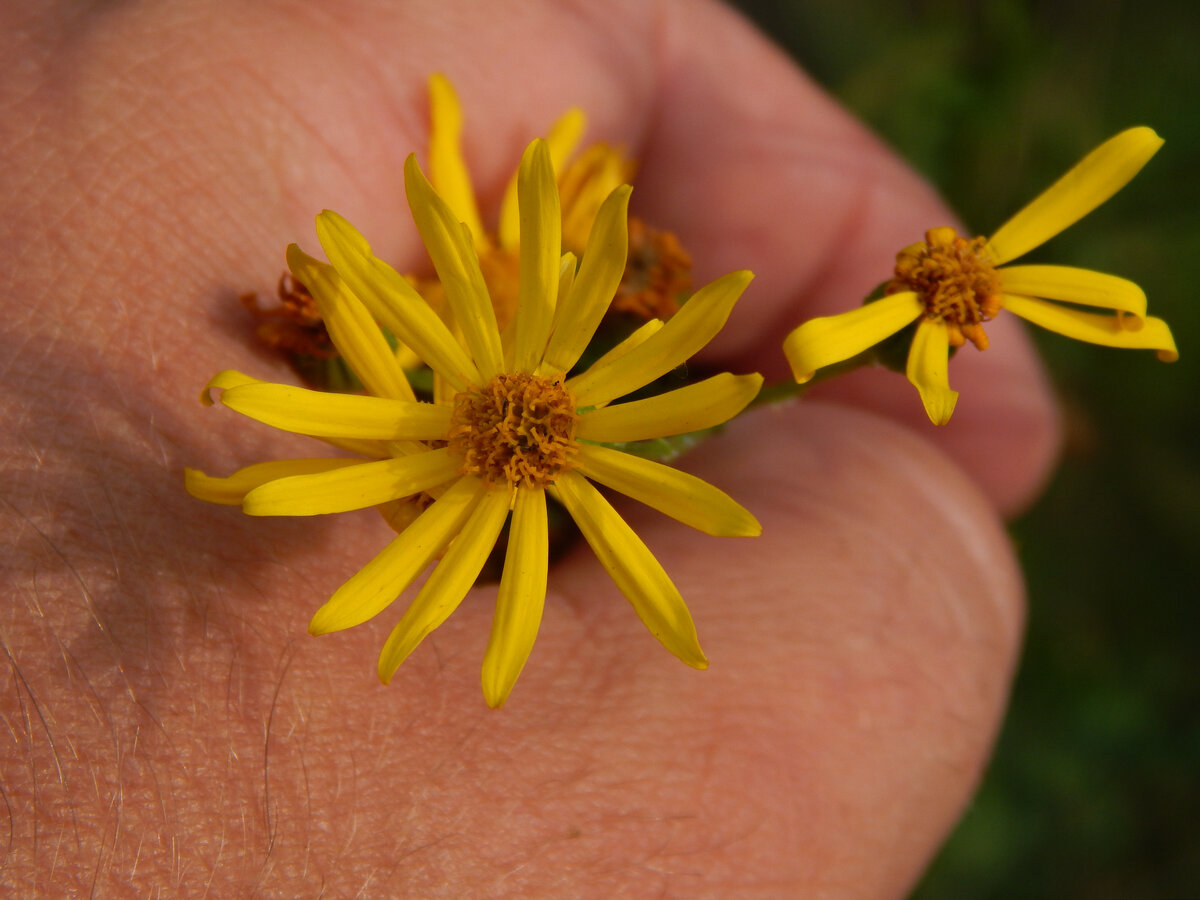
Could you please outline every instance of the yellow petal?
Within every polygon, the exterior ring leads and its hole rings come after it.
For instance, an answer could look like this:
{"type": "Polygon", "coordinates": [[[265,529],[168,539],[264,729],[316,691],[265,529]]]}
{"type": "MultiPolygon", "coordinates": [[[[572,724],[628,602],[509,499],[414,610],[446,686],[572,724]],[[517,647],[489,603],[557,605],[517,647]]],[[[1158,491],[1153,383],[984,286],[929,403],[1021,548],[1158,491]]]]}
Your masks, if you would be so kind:
{"type": "Polygon", "coordinates": [[[431,122],[429,152],[429,168],[433,186],[449,205],[457,220],[466,223],[476,241],[486,241],[470,176],[461,152],[462,113],[458,98],[451,82],[443,74],[435,73],[429,77],[429,89],[431,122]]]}
{"type": "MultiPolygon", "coordinates": [[[[386,444],[379,440],[368,440],[327,435],[310,435],[325,443],[364,457],[378,459],[391,455],[386,444]]],[[[222,390],[249,385],[270,384],[246,375],[235,370],[226,370],[215,375],[201,392],[200,401],[208,407],[217,401],[212,395],[212,390],[222,390]]]]}
{"type": "MultiPolygon", "coordinates": [[[[572,108],[562,115],[552,126],[545,138],[555,173],[563,171],[566,161],[578,145],[586,128],[586,117],[580,109],[572,108]]],[[[506,250],[514,251],[519,247],[521,239],[517,184],[518,180],[515,173],[506,188],[500,211],[498,235],[500,245],[506,250]]]]}
{"type": "Polygon", "coordinates": [[[444,200],[437,194],[421,172],[414,154],[409,154],[404,167],[406,192],[413,218],[432,261],[454,317],[483,379],[489,380],[501,371],[503,361],[496,315],[470,234],[444,200]]]}
{"type": "Polygon", "coordinates": [[[308,629],[311,634],[318,635],[345,629],[365,622],[390,605],[446,546],[459,531],[475,508],[485,489],[479,480],[465,476],[457,482],[365,566],[338,589],[314,615],[308,629]]]}
{"type": "Polygon", "coordinates": [[[406,371],[421,366],[422,362],[415,352],[409,347],[402,344],[398,344],[395,354],[398,362],[402,369],[406,371]]]}
{"type": "Polygon", "coordinates": [[[553,333],[545,353],[544,364],[547,369],[562,374],[568,372],[579,360],[612,302],[624,274],[628,251],[628,206],[631,188],[622,185],[608,197],[597,214],[572,291],[563,307],[557,311],[553,333]]]}
{"type": "Polygon", "coordinates": [[[1048,265],[1007,266],[999,270],[1003,290],[1008,293],[1069,302],[1077,304],[1104,308],[1122,312],[1121,323],[1125,328],[1136,330],[1143,326],[1147,303],[1145,295],[1141,288],[1133,282],[1116,276],[1079,268],[1048,265]]]}
{"type": "Polygon", "coordinates": [[[248,515],[308,516],[361,509],[412,495],[454,479],[461,467],[461,460],[451,458],[446,447],[414,454],[309,474],[299,474],[271,481],[253,489],[246,495],[243,510],[248,515]]]}
{"type": "Polygon", "coordinates": [[[525,150],[518,176],[521,242],[518,307],[516,315],[513,366],[519,372],[533,372],[542,358],[553,321],[562,251],[561,242],[561,214],[557,189],[548,149],[544,141],[536,140],[525,150]]]}
{"type": "Polygon", "coordinates": [[[914,292],[901,292],[838,315],[810,319],[792,331],[785,339],[783,348],[797,382],[803,384],[810,380],[818,369],[850,359],[899,331],[917,319],[923,313],[923,306],[914,292]]]}
{"type": "Polygon", "coordinates": [[[660,319],[650,319],[615,346],[605,353],[594,362],[591,368],[601,368],[609,366],[624,358],[627,354],[638,347],[660,331],[666,323],[660,319]]]}
{"type": "Polygon", "coordinates": [[[762,528],[753,515],[723,492],[701,479],[663,464],[598,445],[581,444],[578,451],[577,470],[583,475],[649,506],[698,530],[714,536],[758,536],[762,528]]]}
{"type": "Polygon", "coordinates": [[[565,111],[552,125],[545,138],[555,172],[559,173],[565,169],[568,160],[578,147],[587,128],[587,119],[585,113],[579,107],[572,107],[565,111]]]}
{"type": "Polygon", "coordinates": [[[558,298],[555,307],[555,327],[561,318],[561,314],[567,303],[567,299],[570,295],[578,267],[578,260],[572,252],[564,252],[560,261],[558,298]]]}
{"type": "Polygon", "coordinates": [[[1162,139],[1149,127],[1137,127],[1126,130],[1111,138],[1092,151],[1050,187],[1002,226],[988,241],[986,249],[994,265],[1001,265],[1021,256],[1067,228],[1107,200],[1133,178],[1163,144],[1162,139]]]}
{"type": "Polygon", "coordinates": [[[1125,349],[1151,349],[1156,351],[1159,359],[1171,363],[1179,358],[1173,337],[1165,321],[1154,317],[1146,317],[1142,328],[1132,331],[1122,326],[1118,316],[1090,313],[1035,298],[1006,294],[1002,297],[1004,308],[1034,324],[1074,339],[1096,344],[1125,349]]]}
{"type": "Polygon", "coordinates": [[[287,262],[292,273],[312,293],[331,339],[351,369],[372,395],[402,400],[415,400],[411,386],[386,339],[366,308],[347,288],[333,267],[306,254],[294,243],[287,247],[287,262]]]}
{"type": "Polygon", "coordinates": [[[563,244],[569,248],[583,248],[587,242],[600,206],[618,187],[631,182],[636,166],[621,150],[605,144],[592,144],[564,169],[555,169],[560,173],[558,181],[563,212],[563,244]]]}
{"type": "Polygon", "coordinates": [[[493,548],[508,515],[509,497],[507,491],[495,490],[486,492],[439,563],[385,643],[378,662],[378,672],[381,682],[388,683],[399,666],[429,633],[442,624],[457,607],[473,584],[493,548]]]}
{"type": "Polygon", "coordinates": [[[200,395],[200,402],[206,406],[210,406],[217,402],[212,393],[213,390],[226,390],[230,388],[253,384],[260,384],[267,383],[235,370],[223,370],[215,375],[203,388],[200,395]]]}
{"type": "Polygon", "coordinates": [[[412,348],[422,360],[459,390],[480,382],[479,372],[440,317],[398,272],[374,256],[369,245],[351,224],[334,212],[326,210],[317,217],[316,228],[322,246],[337,272],[353,293],[364,303],[375,320],[392,332],[400,342],[412,348]]]}
{"type": "Polygon", "coordinates": [[[749,271],[739,271],[725,275],[700,289],[654,334],[612,363],[599,362],[566,383],[581,407],[600,405],[638,389],[685,362],[708,343],[724,325],[733,307],[753,277],[749,271]]]}
{"type": "Polygon", "coordinates": [[[418,496],[414,496],[390,501],[377,505],[376,510],[391,529],[398,534],[407,529],[419,516],[423,510],[418,496]]]}
{"type": "Polygon", "coordinates": [[[292,476],[318,473],[361,464],[359,459],[339,457],[335,458],[315,458],[272,461],[255,464],[240,469],[229,477],[213,477],[194,469],[185,469],[185,489],[195,498],[222,505],[241,505],[246,494],[259,486],[275,480],[292,476]]]}
{"type": "Polygon", "coordinates": [[[352,438],[415,440],[445,439],[450,426],[451,407],[421,402],[412,402],[376,397],[326,393],[282,384],[258,383],[227,388],[222,395],[222,404],[251,418],[282,430],[310,435],[352,438]]]}
{"type": "Polygon", "coordinates": [[[345,438],[326,436],[312,436],[323,443],[369,459],[382,459],[395,454],[389,447],[395,446],[395,442],[376,440],[345,438]]]}
{"type": "Polygon", "coordinates": [[[935,425],[944,425],[950,420],[959,394],[949,388],[948,378],[949,340],[948,330],[944,323],[926,318],[921,321],[916,330],[907,360],[907,378],[918,390],[927,415],[935,425]]]}
{"type": "Polygon", "coordinates": [[[600,562],[629,601],[644,624],[666,648],[688,665],[702,669],[707,667],[707,661],[700,647],[692,618],[681,596],[661,566],[646,546],[601,494],[580,475],[568,471],[559,477],[551,491],[570,513],[600,562]]]}
{"type": "Polygon", "coordinates": [[[486,701],[492,709],[502,706],[522,671],[536,638],[543,612],[547,583],[549,537],[545,495],[543,490],[523,489],[518,491],[509,534],[509,539],[490,638],[482,667],[481,682],[486,701]]]}
{"type": "Polygon", "coordinates": [[[763,379],[757,374],[737,376],[729,373],[722,373],[691,385],[640,400],[615,404],[585,412],[578,421],[576,435],[578,439],[606,443],[618,443],[670,436],[708,428],[727,421],[742,411],[758,393],[763,379]]]}

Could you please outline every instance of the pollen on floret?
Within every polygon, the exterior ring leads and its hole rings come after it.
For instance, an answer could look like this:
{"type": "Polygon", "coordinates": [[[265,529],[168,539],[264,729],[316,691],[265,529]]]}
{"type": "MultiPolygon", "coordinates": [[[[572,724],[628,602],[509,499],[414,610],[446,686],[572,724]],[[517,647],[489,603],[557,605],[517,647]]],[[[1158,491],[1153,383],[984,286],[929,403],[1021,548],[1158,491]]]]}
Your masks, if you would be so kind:
{"type": "Polygon", "coordinates": [[[456,395],[449,434],[449,449],[463,459],[462,473],[480,477],[490,485],[508,484],[511,488],[549,486],[561,472],[570,467],[578,416],[573,396],[559,380],[523,373],[503,373],[481,387],[473,387],[456,395]]]}
{"type": "Polygon", "coordinates": [[[959,347],[969,340],[980,350],[987,349],[989,341],[982,325],[993,318],[1001,307],[1001,279],[985,250],[986,238],[969,239],[959,236],[953,227],[941,227],[926,231],[926,240],[907,247],[898,253],[893,279],[886,285],[885,294],[915,291],[924,306],[926,317],[944,323],[948,329],[950,346],[959,347]]]}

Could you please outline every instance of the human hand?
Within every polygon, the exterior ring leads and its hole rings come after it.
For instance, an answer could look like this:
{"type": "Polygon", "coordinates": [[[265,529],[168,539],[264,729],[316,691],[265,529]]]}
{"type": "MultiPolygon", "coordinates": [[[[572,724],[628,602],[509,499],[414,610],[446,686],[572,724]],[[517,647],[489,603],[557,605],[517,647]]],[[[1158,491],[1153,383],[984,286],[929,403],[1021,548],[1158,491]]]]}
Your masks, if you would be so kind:
{"type": "Polygon", "coordinates": [[[280,9],[211,0],[190,5],[50,6],[0,12],[10,66],[0,82],[4,269],[3,509],[9,586],[0,632],[9,667],[2,788],[12,816],[0,884],[16,894],[316,896],[898,896],[912,883],[969,796],[1003,708],[1021,624],[1021,584],[995,510],[1017,510],[1038,488],[1054,450],[1053,416],[1035,361],[1011,320],[990,325],[995,348],[954,363],[961,401],[952,425],[935,433],[899,376],[861,372],[816,399],[753,413],[684,461],[757,514],[763,537],[720,543],[633,507],[627,515],[684,592],[712,665],[700,674],[673,661],[643,629],[585,547],[555,567],[539,641],[517,691],[499,714],[483,706],[477,682],[495,588],[478,589],[384,689],[374,682],[372,659],[395,613],[342,635],[314,640],[303,631],[311,612],[388,537],[372,513],[309,521],[251,519],[186,497],[179,474],[186,463],[227,472],[250,460],[305,454],[306,442],[201,410],[194,397],[213,371],[232,366],[279,381],[291,376],[240,338],[234,295],[275,281],[287,241],[313,246],[311,215],[324,206],[345,213],[399,269],[416,268],[423,253],[404,206],[402,158],[425,143],[424,79],[436,69],[453,77],[468,113],[467,151],[481,196],[495,204],[525,142],[572,103],[588,110],[593,137],[626,143],[641,161],[633,205],[650,222],[676,230],[697,261],[699,281],[744,266],[759,274],[710,356],[730,369],[785,376],[781,337],[804,316],[847,308],[887,274],[894,252],[949,216],[927,189],[728,10],[702,3],[610,4],[304,3],[280,9]]]}

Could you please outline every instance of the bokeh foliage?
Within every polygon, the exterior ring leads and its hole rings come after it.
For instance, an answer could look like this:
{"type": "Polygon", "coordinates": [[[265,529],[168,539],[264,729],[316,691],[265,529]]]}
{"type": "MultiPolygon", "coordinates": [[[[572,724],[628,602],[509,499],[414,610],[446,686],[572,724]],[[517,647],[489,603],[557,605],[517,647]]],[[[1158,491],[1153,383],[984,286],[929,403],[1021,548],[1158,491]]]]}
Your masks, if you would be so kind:
{"type": "Polygon", "coordinates": [[[1128,189],[1029,259],[1080,265],[1127,276],[1146,288],[1151,312],[1170,321],[1182,353],[1181,362],[1165,367],[1151,355],[1089,347],[1052,335],[1036,333],[1060,395],[1069,432],[1064,462],[1041,502],[1011,528],[1030,583],[1028,640],[1011,707],[991,769],[972,807],[914,895],[919,900],[962,898],[1165,898],[1200,897],[1200,554],[1200,344],[1200,307],[1192,295],[1200,280],[1200,6],[1190,0],[906,0],[742,0],[737,4],[937,186],[968,224],[986,234],[1095,145],[1124,127],[1146,123],[1167,139],[1165,147],[1128,189]]]}

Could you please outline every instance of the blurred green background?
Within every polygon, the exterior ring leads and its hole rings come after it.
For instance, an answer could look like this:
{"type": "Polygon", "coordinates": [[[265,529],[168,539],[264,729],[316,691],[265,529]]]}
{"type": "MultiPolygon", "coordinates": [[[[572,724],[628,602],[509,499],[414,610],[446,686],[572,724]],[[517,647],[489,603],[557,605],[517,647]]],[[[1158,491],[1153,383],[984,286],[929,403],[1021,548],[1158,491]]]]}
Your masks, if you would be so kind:
{"type": "Polygon", "coordinates": [[[1092,347],[1040,332],[1036,335],[1061,395],[1068,428],[1067,456],[1044,498],[1011,528],[1028,577],[1030,598],[1028,639],[1011,707],[992,765],[971,808],[913,896],[919,900],[958,898],[1200,898],[1200,507],[1200,344],[1200,307],[1192,293],[1200,286],[1200,4],[1192,0],[978,0],[739,0],[738,5],[935,184],[972,228],[987,234],[1104,138],[1130,125],[1149,124],[1167,139],[1166,146],[1123,193],[1027,259],[1104,269],[1142,284],[1153,313],[1169,320],[1181,349],[1182,361],[1167,367],[1148,354],[1092,347]]]}

